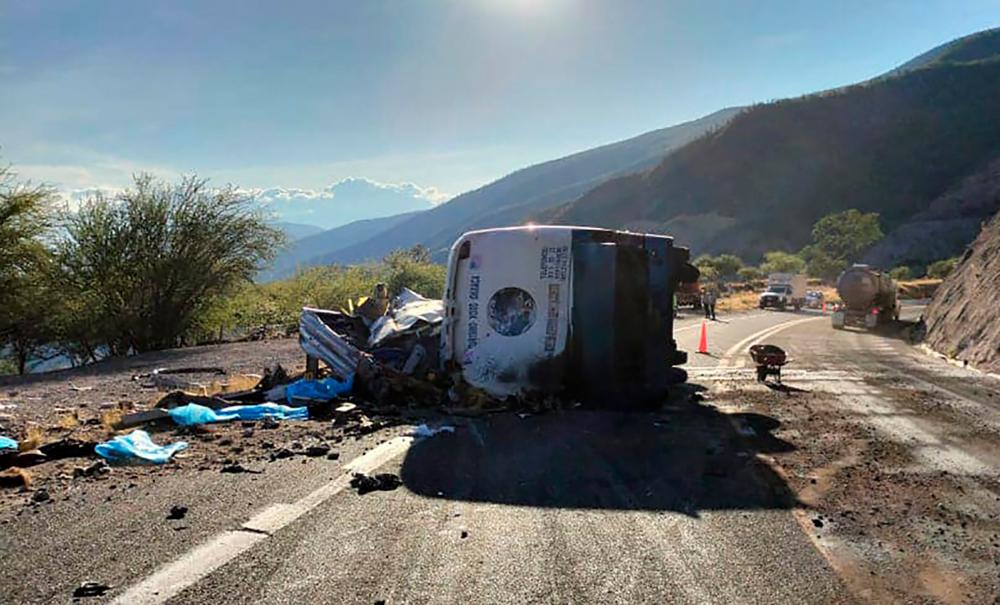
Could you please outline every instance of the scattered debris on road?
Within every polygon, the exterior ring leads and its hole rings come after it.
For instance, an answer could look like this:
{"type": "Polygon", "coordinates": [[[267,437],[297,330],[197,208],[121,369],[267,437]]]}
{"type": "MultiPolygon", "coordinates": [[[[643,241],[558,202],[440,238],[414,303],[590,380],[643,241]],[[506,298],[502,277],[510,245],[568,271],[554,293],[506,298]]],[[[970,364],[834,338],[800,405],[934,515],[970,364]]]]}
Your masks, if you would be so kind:
{"type": "Polygon", "coordinates": [[[349,485],[355,489],[360,496],[375,491],[391,491],[397,489],[402,484],[400,479],[397,475],[389,473],[383,473],[370,476],[363,473],[354,473],[349,485]]]}
{"type": "Polygon", "coordinates": [[[178,520],[183,519],[186,515],[188,511],[188,507],[180,505],[175,505],[171,507],[169,514],[165,517],[169,520],[178,520]]]}
{"type": "Polygon", "coordinates": [[[118,436],[111,440],[97,445],[94,449],[97,454],[105,458],[111,462],[125,464],[139,462],[147,462],[157,464],[164,464],[177,452],[187,448],[188,444],[182,440],[163,446],[155,444],[146,431],[137,429],[128,434],[118,436]]]}
{"type": "Polygon", "coordinates": [[[431,428],[426,424],[421,424],[413,429],[410,434],[415,437],[420,438],[427,438],[443,432],[454,433],[456,427],[449,425],[444,425],[431,428]]]}
{"type": "Polygon", "coordinates": [[[94,581],[85,581],[78,586],[74,591],[72,596],[75,598],[82,598],[102,596],[112,589],[113,587],[109,585],[94,581]]]}

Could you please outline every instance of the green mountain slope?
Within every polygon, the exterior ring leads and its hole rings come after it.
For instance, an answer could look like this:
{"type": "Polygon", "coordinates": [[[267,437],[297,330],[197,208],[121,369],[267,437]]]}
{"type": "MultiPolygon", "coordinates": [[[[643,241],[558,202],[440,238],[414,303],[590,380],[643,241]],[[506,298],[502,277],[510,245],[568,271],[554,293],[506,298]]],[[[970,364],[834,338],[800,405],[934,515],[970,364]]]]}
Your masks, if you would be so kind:
{"type": "Polygon", "coordinates": [[[756,106],[738,115],[724,128],[676,150],[652,170],[608,181],[575,201],[539,216],[543,222],[634,228],[670,233],[699,252],[734,252],[750,260],[769,249],[796,249],[809,242],[811,225],[825,214],[849,208],[880,212],[886,231],[897,229],[964,178],[984,169],[1000,152],[1000,29],[965,38],[968,45],[956,44],[918,68],[900,69],[900,74],[825,93],[756,106]]]}

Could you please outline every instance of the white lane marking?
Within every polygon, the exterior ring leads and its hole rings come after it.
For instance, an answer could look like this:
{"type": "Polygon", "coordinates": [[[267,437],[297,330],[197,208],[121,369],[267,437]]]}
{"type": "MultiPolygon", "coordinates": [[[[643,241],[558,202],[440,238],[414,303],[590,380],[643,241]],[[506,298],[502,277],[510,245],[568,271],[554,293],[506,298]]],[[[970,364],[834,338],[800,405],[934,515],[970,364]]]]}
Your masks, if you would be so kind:
{"type": "MultiPolygon", "coordinates": [[[[750,345],[757,341],[774,335],[784,330],[803,323],[824,319],[824,316],[816,316],[782,323],[759,331],[745,338],[734,345],[727,350],[720,359],[719,366],[724,367],[732,367],[734,361],[733,356],[745,350],[750,345]]],[[[743,365],[745,361],[741,358],[738,365],[743,365]]]]}
{"type": "Polygon", "coordinates": [[[293,503],[276,503],[260,511],[235,531],[224,531],[160,568],[151,575],[128,589],[112,602],[121,605],[157,605],[162,604],[267,538],[276,531],[288,525],[349,486],[352,472],[369,473],[406,451],[415,438],[407,436],[395,438],[379,445],[345,465],[347,472],[293,503]]]}

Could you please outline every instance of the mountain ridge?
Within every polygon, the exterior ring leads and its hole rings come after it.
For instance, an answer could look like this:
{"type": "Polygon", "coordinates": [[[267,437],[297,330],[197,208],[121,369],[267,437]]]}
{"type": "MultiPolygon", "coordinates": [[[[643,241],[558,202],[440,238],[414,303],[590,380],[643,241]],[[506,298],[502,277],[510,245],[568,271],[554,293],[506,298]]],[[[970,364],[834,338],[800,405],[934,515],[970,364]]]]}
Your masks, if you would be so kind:
{"type": "Polygon", "coordinates": [[[579,224],[617,228],[635,228],[638,223],[648,230],[669,233],[701,253],[735,252],[751,262],[770,249],[797,250],[809,241],[812,223],[825,214],[851,208],[879,212],[888,231],[896,229],[964,179],[987,167],[1000,153],[1000,64],[1000,30],[990,30],[965,38],[976,43],[974,54],[960,45],[949,47],[950,57],[961,56],[965,61],[935,59],[923,67],[831,91],[753,106],[731,120],[726,126],[673,152],[653,169],[605,182],[578,199],[537,216],[538,222],[579,224]],[[671,229],[672,223],[682,217],[697,228],[697,216],[711,217],[720,229],[695,228],[695,235],[671,229]]]}
{"type": "MultiPolygon", "coordinates": [[[[741,111],[740,106],[720,110],[699,118],[519,169],[488,184],[457,196],[431,209],[410,215],[361,241],[350,241],[338,246],[328,246],[310,256],[301,252],[316,239],[307,241],[293,252],[282,254],[266,276],[270,279],[289,275],[293,267],[330,263],[356,263],[380,258],[392,250],[420,244],[428,247],[436,259],[441,260],[454,240],[463,232],[470,229],[521,223],[540,210],[574,199],[605,179],[639,170],[654,165],[672,150],[725,123],[741,111]]],[[[337,234],[329,234],[325,240],[330,241],[337,234]]]]}

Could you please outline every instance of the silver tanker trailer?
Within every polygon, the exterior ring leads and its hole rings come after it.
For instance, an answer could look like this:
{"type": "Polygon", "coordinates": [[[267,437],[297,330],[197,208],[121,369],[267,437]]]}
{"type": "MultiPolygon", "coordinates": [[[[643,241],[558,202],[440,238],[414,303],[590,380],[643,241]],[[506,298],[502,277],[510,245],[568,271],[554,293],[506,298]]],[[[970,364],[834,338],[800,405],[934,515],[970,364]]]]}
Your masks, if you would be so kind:
{"type": "Polygon", "coordinates": [[[843,303],[832,315],[832,324],[834,329],[841,329],[847,326],[862,327],[866,329],[872,329],[879,325],[899,318],[899,307],[896,283],[886,274],[866,265],[856,264],[844,271],[837,280],[837,291],[843,303]]]}

